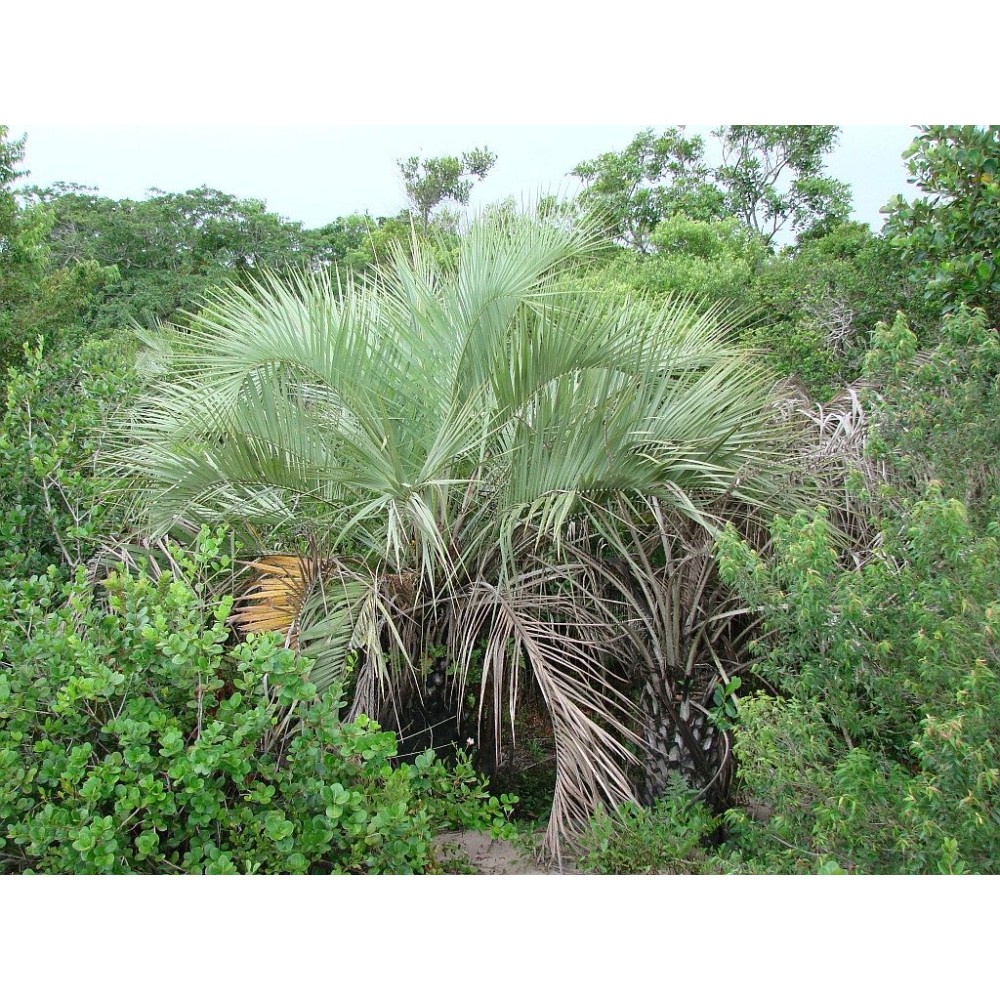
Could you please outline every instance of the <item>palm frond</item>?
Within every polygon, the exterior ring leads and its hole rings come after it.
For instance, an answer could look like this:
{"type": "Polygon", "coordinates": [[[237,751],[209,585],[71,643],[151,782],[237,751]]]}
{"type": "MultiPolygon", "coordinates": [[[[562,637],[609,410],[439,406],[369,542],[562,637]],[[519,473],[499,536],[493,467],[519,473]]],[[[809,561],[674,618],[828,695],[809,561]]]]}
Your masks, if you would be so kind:
{"type": "Polygon", "coordinates": [[[298,648],[297,626],[307,597],[322,574],[322,563],[318,558],[299,555],[272,554],[249,563],[250,568],[257,572],[251,584],[236,602],[236,608],[228,622],[246,634],[274,631],[285,634],[291,647],[298,648]]]}

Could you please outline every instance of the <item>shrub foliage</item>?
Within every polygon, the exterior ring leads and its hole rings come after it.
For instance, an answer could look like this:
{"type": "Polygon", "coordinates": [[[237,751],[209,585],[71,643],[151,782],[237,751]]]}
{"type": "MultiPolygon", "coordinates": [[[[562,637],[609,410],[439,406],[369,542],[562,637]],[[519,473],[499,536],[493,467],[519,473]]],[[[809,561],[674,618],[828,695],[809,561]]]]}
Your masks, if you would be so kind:
{"type": "Polygon", "coordinates": [[[182,573],[134,576],[112,571],[97,597],[83,570],[63,584],[55,572],[0,587],[0,805],[0,863],[4,872],[89,873],[413,873],[434,869],[431,835],[447,825],[479,826],[509,833],[505,810],[466,764],[450,771],[429,752],[410,765],[391,767],[397,741],[367,718],[341,724],[337,690],[319,696],[305,678],[308,665],[269,634],[230,644],[229,599],[209,607],[205,581],[228,566],[222,532],[200,534],[193,554],[172,552],[182,573]]]}

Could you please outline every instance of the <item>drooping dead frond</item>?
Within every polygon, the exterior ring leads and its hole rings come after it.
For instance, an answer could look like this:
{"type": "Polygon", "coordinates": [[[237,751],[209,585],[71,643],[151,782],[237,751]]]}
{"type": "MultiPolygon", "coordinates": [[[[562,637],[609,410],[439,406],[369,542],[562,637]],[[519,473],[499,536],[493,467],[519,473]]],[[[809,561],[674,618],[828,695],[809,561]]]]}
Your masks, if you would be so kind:
{"type": "MultiPolygon", "coordinates": [[[[623,692],[624,678],[616,673],[609,652],[620,637],[620,630],[606,617],[581,584],[580,567],[552,564],[501,588],[481,580],[464,596],[455,624],[454,656],[464,683],[477,648],[481,653],[481,705],[507,704],[511,724],[516,711],[518,676],[527,668],[542,696],[552,724],[557,765],[555,792],[550,822],[543,843],[543,851],[558,858],[564,841],[580,834],[598,802],[613,806],[636,800],[627,771],[639,762],[629,749],[637,723],[635,710],[623,692]],[[561,590],[550,585],[559,579],[566,585],[561,590]]],[[[495,721],[497,740],[501,723],[498,712],[495,721]]]]}
{"type": "Polygon", "coordinates": [[[857,480],[864,484],[866,493],[872,493],[888,478],[885,463],[871,458],[867,449],[871,420],[865,400],[871,388],[862,380],[845,387],[828,403],[816,403],[797,379],[787,379],[781,385],[778,407],[784,420],[796,423],[803,429],[798,438],[798,459],[804,474],[812,477],[815,495],[829,508],[831,525],[842,538],[847,559],[854,565],[861,565],[869,558],[880,537],[873,529],[876,519],[863,496],[852,484],[857,480]]]}
{"type": "Polygon", "coordinates": [[[282,633],[286,638],[286,645],[297,650],[299,643],[298,625],[307,599],[323,573],[323,561],[316,555],[292,555],[275,553],[247,563],[257,573],[249,588],[236,600],[236,608],[228,622],[246,635],[270,631],[282,633]]]}
{"type": "Polygon", "coordinates": [[[869,421],[863,399],[868,386],[862,382],[857,382],[843,388],[833,399],[826,403],[815,403],[799,379],[789,378],[779,384],[775,405],[784,420],[799,420],[812,432],[799,438],[806,466],[824,467],[832,463],[859,468],[864,461],[869,421]]]}

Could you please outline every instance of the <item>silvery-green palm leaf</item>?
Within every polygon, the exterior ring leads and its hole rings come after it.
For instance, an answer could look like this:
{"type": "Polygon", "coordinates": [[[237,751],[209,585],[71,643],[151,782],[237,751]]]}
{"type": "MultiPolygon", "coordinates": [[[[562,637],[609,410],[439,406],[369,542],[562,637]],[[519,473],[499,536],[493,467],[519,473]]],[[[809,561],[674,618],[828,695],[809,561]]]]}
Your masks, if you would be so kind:
{"type": "Polygon", "coordinates": [[[303,607],[302,651],[323,654],[322,681],[333,681],[350,648],[359,651],[353,710],[378,713],[405,689],[405,671],[423,661],[430,649],[447,648],[460,687],[474,661],[483,664],[480,698],[496,704],[495,719],[509,714],[527,678],[542,692],[554,726],[559,770],[548,845],[579,826],[596,802],[627,799],[636,713],[627,691],[630,662],[627,599],[615,600],[598,568],[626,533],[606,530],[621,501],[640,506],[650,500],[704,524],[720,498],[764,504],[780,490],[780,455],[767,378],[751,357],[734,345],[721,313],[699,313],[687,302],[618,304],[573,284],[571,268],[596,242],[588,231],[498,213],[479,222],[464,236],[457,267],[447,271],[415,246],[386,265],[366,284],[339,285],[327,273],[216,291],[190,326],[172,331],[169,369],[145,395],[124,428],[119,460],[132,473],[133,497],[151,532],[167,532],[178,519],[252,525],[256,530],[307,535],[336,569],[303,607]]]}

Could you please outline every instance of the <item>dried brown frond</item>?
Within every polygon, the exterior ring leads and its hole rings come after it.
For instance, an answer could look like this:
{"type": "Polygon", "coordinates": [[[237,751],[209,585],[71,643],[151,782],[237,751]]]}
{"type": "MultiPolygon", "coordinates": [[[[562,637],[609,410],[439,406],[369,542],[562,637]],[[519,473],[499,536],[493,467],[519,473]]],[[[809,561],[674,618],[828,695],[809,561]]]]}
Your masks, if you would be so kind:
{"type": "Polygon", "coordinates": [[[797,379],[789,378],[782,383],[778,408],[783,420],[798,423],[801,430],[798,456],[803,474],[811,479],[817,500],[828,508],[831,525],[841,537],[848,562],[858,566],[866,563],[881,538],[875,528],[876,518],[867,497],[875,495],[887,478],[885,463],[873,459],[868,453],[868,442],[871,426],[869,398],[872,389],[866,381],[858,381],[845,387],[828,403],[816,403],[797,379]],[[860,481],[864,488],[860,492],[851,481],[860,481]]]}
{"type": "Polygon", "coordinates": [[[236,602],[236,608],[228,622],[246,635],[270,631],[285,634],[287,646],[298,649],[298,626],[305,603],[324,571],[324,561],[316,555],[292,555],[276,553],[248,563],[249,568],[256,571],[256,577],[236,602]]]}

